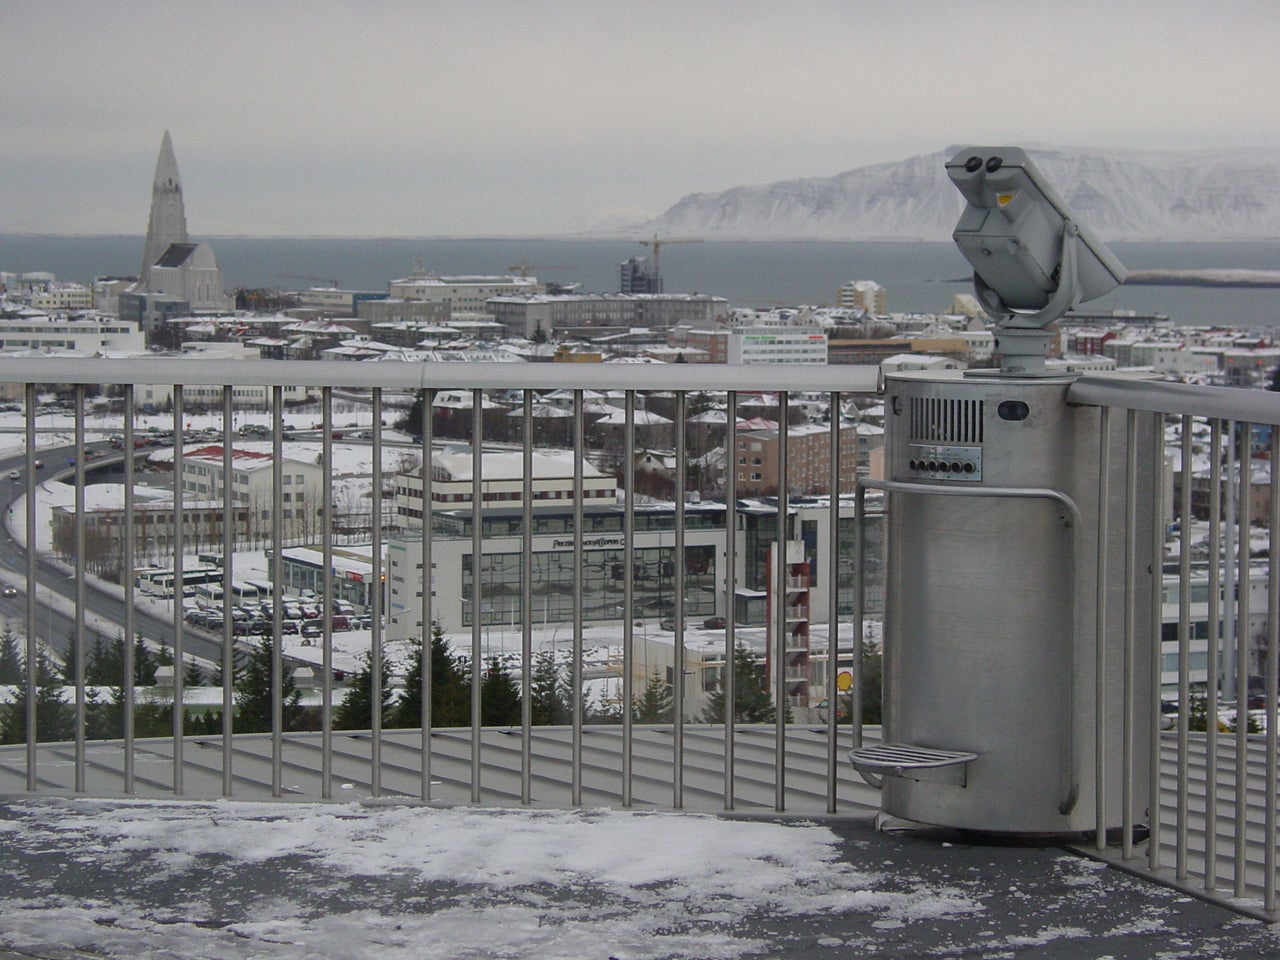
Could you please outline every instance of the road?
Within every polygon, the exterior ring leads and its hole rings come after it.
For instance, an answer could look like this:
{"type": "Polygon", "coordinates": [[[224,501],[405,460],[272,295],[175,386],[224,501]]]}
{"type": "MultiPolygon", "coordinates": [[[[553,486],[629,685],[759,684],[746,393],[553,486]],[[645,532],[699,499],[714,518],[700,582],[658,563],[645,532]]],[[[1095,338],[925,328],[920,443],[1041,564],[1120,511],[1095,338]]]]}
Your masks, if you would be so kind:
{"type": "MultiPolygon", "coordinates": [[[[74,619],[46,601],[48,594],[59,594],[72,604],[76,595],[76,580],[64,570],[41,558],[36,558],[37,606],[34,631],[60,657],[66,657],[75,625],[74,619]]],[[[7,526],[0,541],[0,564],[19,575],[17,596],[0,596],[0,615],[15,633],[26,634],[26,549],[11,536],[7,526]]],[[[0,497],[6,510],[15,509],[9,524],[23,522],[23,513],[13,505],[26,493],[26,457],[22,455],[0,458],[0,497]],[[17,470],[19,479],[11,479],[11,472],[17,470]]],[[[184,625],[183,634],[183,653],[214,663],[222,663],[221,637],[184,625]]],[[[172,621],[141,607],[135,607],[135,633],[145,639],[160,642],[172,648],[175,630],[172,621]]],[[[123,625],[125,606],[123,599],[95,588],[91,583],[85,586],[86,609],[111,624],[123,625]]],[[[40,451],[40,459],[45,464],[39,480],[56,479],[71,472],[76,450],[74,445],[40,451]]],[[[110,469],[121,462],[122,457],[105,442],[87,444],[86,448],[102,455],[88,470],[110,469]]],[[[95,630],[91,627],[86,630],[87,645],[91,645],[95,630]]]]}

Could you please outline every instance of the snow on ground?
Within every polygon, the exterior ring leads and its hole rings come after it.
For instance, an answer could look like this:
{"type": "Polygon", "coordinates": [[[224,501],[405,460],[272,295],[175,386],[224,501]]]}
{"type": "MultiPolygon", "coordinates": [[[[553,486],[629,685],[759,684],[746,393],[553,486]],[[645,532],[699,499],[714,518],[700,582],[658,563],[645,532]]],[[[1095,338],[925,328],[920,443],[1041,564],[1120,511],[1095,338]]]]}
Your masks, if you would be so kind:
{"type": "Polygon", "coordinates": [[[739,922],[759,914],[866,913],[889,925],[982,912],[984,906],[959,891],[922,882],[908,888],[840,861],[838,836],[822,825],[723,820],[709,816],[608,811],[511,811],[309,804],[34,801],[14,804],[0,826],[6,847],[18,852],[25,896],[7,900],[0,918],[0,943],[11,949],[46,953],[54,948],[141,959],[167,957],[326,957],[433,958],[502,957],[731,958],[758,951],[761,943],[734,930],[739,922]],[[86,871],[116,874],[113,894],[80,900],[56,894],[24,855],[81,846],[86,871]],[[247,901],[240,877],[278,874],[276,895],[247,901]]]}

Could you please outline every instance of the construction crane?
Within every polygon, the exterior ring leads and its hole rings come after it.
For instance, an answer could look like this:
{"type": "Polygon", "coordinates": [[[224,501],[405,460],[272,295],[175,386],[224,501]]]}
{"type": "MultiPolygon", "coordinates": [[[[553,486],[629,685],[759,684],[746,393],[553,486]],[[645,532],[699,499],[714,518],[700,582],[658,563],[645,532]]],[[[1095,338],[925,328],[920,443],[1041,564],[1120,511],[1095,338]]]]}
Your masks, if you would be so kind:
{"type": "Polygon", "coordinates": [[[313,276],[305,275],[282,274],[281,277],[291,279],[300,279],[309,281],[313,283],[319,283],[327,285],[335,289],[339,288],[339,281],[336,279],[322,278],[313,276]]]}
{"type": "Polygon", "coordinates": [[[571,269],[571,265],[559,265],[531,264],[526,260],[522,260],[519,264],[508,266],[508,270],[514,272],[518,271],[520,276],[524,279],[528,277],[529,270],[534,269],[571,269]]]}
{"type": "Polygon", "coordinates": [[[702,242],[701,238],[660,238],[656,232],[652,238],[638,241],[642,245],[651,249],[653,257],[653,272],[655,276],[661,278],[659,250],[662,245],[674,243],[691,243],[702,242]]]}

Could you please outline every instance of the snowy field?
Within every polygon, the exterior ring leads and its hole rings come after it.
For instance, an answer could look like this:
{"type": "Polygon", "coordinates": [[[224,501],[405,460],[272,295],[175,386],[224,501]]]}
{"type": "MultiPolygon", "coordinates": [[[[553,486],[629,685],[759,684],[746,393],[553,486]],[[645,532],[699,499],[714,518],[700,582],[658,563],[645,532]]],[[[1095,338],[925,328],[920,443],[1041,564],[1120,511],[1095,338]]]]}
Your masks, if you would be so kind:
{"type": "Polygon", "coordinates": [[[860,825],[728,820],[710,816],[610,811],[524,811],[329,804],[56,801],[18,801],[0,808],[0,946],[43,957],[73,950],[134,960],[372,958],[417,960],[483,958],[614,958],[861,957],[1276,957],[1280,941],[1270,929],[1060,851],[967,847],[899,840],[860,825]]]}

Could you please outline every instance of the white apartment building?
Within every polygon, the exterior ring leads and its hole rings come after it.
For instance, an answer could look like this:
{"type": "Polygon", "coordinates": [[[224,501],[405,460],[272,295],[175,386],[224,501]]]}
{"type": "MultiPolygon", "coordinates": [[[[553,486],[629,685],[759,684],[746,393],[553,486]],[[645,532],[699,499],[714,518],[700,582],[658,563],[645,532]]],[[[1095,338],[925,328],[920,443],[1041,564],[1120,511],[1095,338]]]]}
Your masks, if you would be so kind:
{"type": "Polygon", "coordinates": [[[103,316],[91,316],[72,319],[25,311],[21,316],[10,319],[0,319],[0,351],[68,351],[91,355],[97,353],[140,353],[146,350],[145,338],[136,323],[103,316]]]}
{"type": "Polygon", "coordinates": [[[92,289],[78,283],[62,281],[50,282],[43,290],[33,290],[31,297],[32,307],[38,310],[61,311],[86,310],[92,309],[94,305],[92,289]]]}
{"type": "Polygon", "coordinates": [[[438,276],[433,276],[405,278],[393,281],[389,284],[388,296],[393,299],[418,300],[450,303],[453,316],[461,314],[487,315],[486,301],[493,297],[543,294],[544,288],[534,277],[502,276],[438,276]]]}
{"type": "Polygon", "coordinates": [[[287,539],[315,536],[321,519],[317,512],[323,507],[322,487],[324,470],[319,464],[286,458],[282,463],[282,516],[273,520],[272,454],[234,447],[231,452],[231,489],[229,494],[224,483],[224,447],[217,443],[184,451],[181,468],[181,482],[183,494],[197,500],[232,503],[239,521],[244,510],[244,526],[236,523],[236,539],[254,541],[271,530],[278,520],[287,539]]]}
{"type": "Polygon", "coordinates": [[[826,332],[815,326],[734,327],[727,342],[727,364],[826,364],[828,357],[828,338],[826,332]]]}
{"type": "MultiPolygon", "coordinates": [[[[433,453],[431,469],[433,510],[470,509],[473,503],[473,463],[470,448],[458,448],[433,453]]],[[[533,451],[531,491],[533,510],[562,509],[573,502],[574,484],[573,453],[533,451]]],[[[483,506],[523,509],[523,453],[483,453],[481,491],[483,506]]],[[[398,475],[395,482],[396,511],[407,527],[421,527],[423,520],[423,482],[420,468],[398,475]]],[[[583,504],[590,507],[615,506],[618,498],[616,479],[603,474],[589,462],[583,462],[583,504]]]]}

